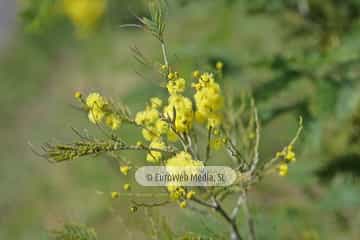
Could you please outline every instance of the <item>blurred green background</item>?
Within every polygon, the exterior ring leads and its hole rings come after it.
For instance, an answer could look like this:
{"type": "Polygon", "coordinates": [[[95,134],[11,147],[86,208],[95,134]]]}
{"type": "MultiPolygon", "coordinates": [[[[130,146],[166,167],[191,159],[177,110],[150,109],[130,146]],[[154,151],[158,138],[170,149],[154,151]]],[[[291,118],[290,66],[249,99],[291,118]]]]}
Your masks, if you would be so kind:
{"type": "MultiPolygon", "coordinates": [[[[313,0],[252,1],[248,0],[186,1],[169,1],[165,36],[168,44],[170,59],[177,69],[189,74],[193,68],[211,69],[217,60],[224,61],[225,86],[237,97],[244,91],[252,92],[258,104],[263,124],[263,136],[261,144],[261,157],[267,160],[295,134],[298,115],[302,115],[305,123],[305,132],[297,148],[298,160],[290,169],[290,174],[287,178],[268,177],[250,193],[250,207],[253,212],[259,239],[292,239],[315,240],[319,239],[360,240],[360,148],[360,67],[360,1],[313,0]]],[[[146,6],[148,1],[108,0],[106,9],[84,33],[61,8],[57,0],[1,0],[0,5],[0,145],[0,239],[47,239],[47,231],[69,222],[86,224],[95,228],[100,239],[149,239],[150,223],[141,213],[129,213],[129,198],[111,202],[107,193],[121,188],[123,182],[112,162],[105,158],[86,158],[67,163],[51,164],[32,153],[28,143],[38,146],[49,140],[70,141],[76,138],[70,128],[86,129],[98,134],[84,114],[75,108],[76,102],[73,98],[74,91],[88,92],[97,91],[116,100],[121,100],[135,110],[141,109],[148,98],[161,93],[153,73],[136,62],[130,47],[136,46],[148,58],[161,63],[159,43],[141,30],[121,28],[121,24],[137,22],[136,16],[147,15],[146,6]]],[[[190,212],[175,208],[159,209],[159,214],[168,218],[175,231],[179,235],[189,231],[205,234],[209,233],[202,224],[204,220],[190,212]]],[[[215,220],[206,221],[221,233],[228,230],[218,226],[215,220]]],[[[145,156],[132,154],[128,158],[141,159],[145,156]]],[[[131,132],[124,130],[123,134],[134,140],[131,132]]]]}

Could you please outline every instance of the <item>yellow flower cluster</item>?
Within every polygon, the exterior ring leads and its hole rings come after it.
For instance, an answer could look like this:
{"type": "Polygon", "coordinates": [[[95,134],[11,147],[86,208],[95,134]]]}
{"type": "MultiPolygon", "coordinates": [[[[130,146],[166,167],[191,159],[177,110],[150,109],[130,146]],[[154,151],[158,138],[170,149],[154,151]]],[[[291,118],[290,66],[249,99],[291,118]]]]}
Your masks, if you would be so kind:
{"type": "Polygon", "coordinates": [[[98,123],[100,123],[105,115],[104,109],[107,104],[108,104],[107,100],[98,93],[90,93],[86,99],[86,104],[89,110],[88,117],[91,122],[95,124],[98,123]]]}
{"type": "Polygon", "coordinates": [[[167,160],[166,165],[166,167],[201,167],[203,166],[203,162],[202,161],[194,160],[193,159],[191,155],[187,152],[183,151],[181,151],[173,157],[167,160]]]}
{"type": "Polygon", "coordinates": [[[171,190],[169,190],[170,196],[171,199],[176,200],[179,202],[179,206],[182,208],[186,208],[187,207],[187,203],[186,200],[189,200],[194,198],[196,194],[194,191],[188,191],[187,193],[185,189],[181,187],[177,187],[172,185],[171,188],[171,190]]]}
{"type": "Polygon", "coordinates": [[[66,16],[70,19],[77,29],[79,33],[85,33],[92,29],[94,26],[103,15],[105,11],[106,7],[106,0],[63,0],[63,9],[66,16]]]}
{"type": "MultiPolygon", "coordinates": [[[[138,125],[143,127],[142,134],[145,139],[150,142],[149,148],[161,150],[165,148],[165,144],[161,139],[161,135],[168,132],[168,124],[161,119],[159,108],[163,105],[161,99],[157,98],[150,98],[150,102],[144,111],[138,112],[135,117],[135,123],[138,125]]],[[[162,156],[162,152],[153,150],[149,152],[147,156],[147,161],[151,162],[155,162],[159,161],[162,156]]]]}
{"type": "Polygon", "coordinates": [[[190,99],[182,95],[185,90],[186,82],[184,78],[181,78],[177,72],[170,72],[168,75],[167,89],[170,95],[168,99],[168,105],[164,109],[164,115],[174,123],[176,132],[182,133],[190,130],[192,125],[193,118],[193,114],[192,103],[190,99]]]}
{"type": "Polygon", "coordinates": [[[196,111],[195,116],[197,121],[201,123],[207,122],[208,127],[214,128],[218,127],[221,123],[222,119],[221,111],[223,104],[223,98],[221,94],[221,90],[219,84],[215,82],[215,79],[212,73],[204,73],[199,76],[197,83],[193,83],[193,87],[196,91],[194,97],[196,105],[196,111]]]}
{"type": "Polygon", "coordinates": [[[278,172],[280,176],[286,176],[288,173],[288,164],[296,161],[296,156],[292,145],[289,145],[280,152],[279,151],[276,155],[277,158],[281,158],[281,161],[278,167],[278,172]]]}
{"type": "Polygon", "coordinates": [[[281,163],[278,168],[279,175],[282,176],[286,176],[288,173],[288,164],[284,163],[281,163]]]}
{"type": "Polygon", "coordinates": [[[171,121],[174,122],[176,132],[183,133],[181,132],[186,132],[191,129],[193,119],[193,115],[192,104],[191,100],[188,98],[178,94],[170,95],[168,99],[168,104],[164,109],[164,113],[167,118],[171,121]]]}
{"type": "Polygon", "coordinates": [[[180,94],[184,92],[186,85],[185,79],[184,78],[180,78],[178,73],[177,72],[173,73],[171,71],[168,75],[168,78],[169,80],[166,86],[168,91],[170,95],[180,94]]]}
{"type": "MultiPolygon", "coordinates": [[[[150,151],[147,155],[147,156],[146,160],[150,162],[157,162],[161,159],[162,155],[161,151],[151,150],[150,151]]],[[[159,139],[156,139],[150,143],[149,148],[152,149],[164,150],[165,148],[165,143],[163,142],[159,139]]]]}
{"type": "MultiPolygon", "coordinates": [[[[88,110],[88,117],[91,123],[97,124],[101,123],[105,118],[105,124],[108,126],[113,130],[114,130],[118,129],[121,125],[122,121],[119,115],[113,112],[107,99],[102,96],[98,93],[90,93],[87,97],[84,103],[85,103],[86,107],[88,110]]],[[[80,93],[76,92],[74,96],[82,101],[81,97],[82,97],[80,93]]]]}
{"type": "Polygon", "coordinates": [[[151,98],[150,100],[150,104],[148,105],[144,111],[141,111],[137,113],[135,119],[135,123],[140,126],[144,127],[142,133],[144,138],[148,141],[152,141],[156,139],[158,139],[165,129],[166,123],[160,119],[160,113],[158,109],[161,107],[162,103],[161,99],[157,98],[151,98]]]}
{"type": "Polygon", "coordinates": [[[171,190],[169,190],[170,196],[171,199],[177,201],[178,201],[179,205],[181,208],[185,208],[187,207],[187,203],[186,200],[189,200],[194,198],[196,194],[194,191],[187,191],[183,188],[181,187],[177,187],[173,185],[171,186],[171,190]]]}
{"type": "MultiPolygon", "coordinates": [[[[150,102],[144,111],[137,112],[135,119],[136,124],[143,127],[142,132],[143,136],[146,140],[151,142],[149,147],[163,149],[165,146],[161,137],[166,134],[168,141],[176,141],[177,139],[176,133],[185,133],[191,128],[192,124],[193,116],[192,103],[190,99],[182,95],[185,89],[185,80],[179,77],[179,74],[175,72],[170,72],[168,75],[167,89],[169,93],[168,104],[162,108],[162,112],[160,109],[162,102],[159,98],[151,98],[150,102]],[[174,129],[172,129],[167,121],[171,121],[174,125],[174,129]]],[[[151,162],[156,162],[161,158],[162,154],[158,151],[150,151],[146,159],[151,162]]]]}
{"type": "Polygon", "coordinates": [[[171,199],[173,200],[177,200],[184,199],[186,196],[186,192],[184,188],[178,186],[172,185],[168,185],[168,189],[170,196],[171,199]]]}
{"type": "MultiPolygon", "coordinates": [[[[167,171],[171,174],[178,174],[184,171],[189,171],[187,174],[189,175],[198,171],[198,167],[204,167],[203,162],[197,160],[193,160],[192,156],[189,153],[182,151],[166,161],[166,167],[167,171]]],[[[180,201],[180,207],[186,207],[186,203],[185,199],[191,199],[195,196],[195,192],[193,191],[186,192],[186,191],[179,183],[175,182],[171,182],[167,186],[171,199],[180,201]]]]}
{"type": "Polygon", "coordinates": [[[117,114],[111,113],[112,114],[107,115],[105,120],[106,126],[107,124],[110,128],[114,130],[119,128],[121,124],[121,119],[117,114]]]}
{"type": "MultiPolygon", "coordinates": [[[[164,139],[165,135],[169,141],[177,141],[180,134],[187,133],[191,130],[193,123],[194,117],[200,122],[206,122],[209,129],[211,128],[214,137],[211,140],[210,146],[216,150],[220,148],[224,145],[225,141],[219,134],[219,126],[222,120],[221,110],[223,105],[223,98],[221,94],[221,90],[219,84],[215,82],[213,74],[209,73],[201,73],[198,71],[193,72],[193,76],[197,78],[199,82],[192,84],[196,91],[194,96],[196,107],[196,113],[194,114],[192,101],[183,95],[186,88],[186,81],[176,72],[169,71],[168,65],[162,65],[160,69],[167,79],[166,88],[169,94],[167,104],[161,110],[162,102],[158,97],[151,98],[145,109],[137,113],[135,117],[135,123],[142,127],[142,134],[145,139],[151,143],[148,147],[161,150],[165,149],[164,139]]],[[[147,156],[147,161],[153,162],[157,162],[161,159],[162,155],[161,151],[152,150],[147,156]]]]}
{"type": "MultiPolygon", "coordinates": [[[[219,150],[224,144],[226,140],[225,138],[220,136],[219,127],[222,121],[222,115],[221,111],[223,106],[223,97],[221,93],[221,89],[218,83],[216,83],[213,73],[200,73],[200,71],[194,71],[192,76],[198,80],[198,82],[192,84],[192,86],[196,91],[194,96],[195,102],[196,107],[195,118],[199,123],[206,123],[208,128],[212,130],[213,137],[211,138],[210,147],[215,150],[219,150]]],[[[222,62],[218,62],[216,66],[217,70],[221,70],[223,66],[222,62]]]]}

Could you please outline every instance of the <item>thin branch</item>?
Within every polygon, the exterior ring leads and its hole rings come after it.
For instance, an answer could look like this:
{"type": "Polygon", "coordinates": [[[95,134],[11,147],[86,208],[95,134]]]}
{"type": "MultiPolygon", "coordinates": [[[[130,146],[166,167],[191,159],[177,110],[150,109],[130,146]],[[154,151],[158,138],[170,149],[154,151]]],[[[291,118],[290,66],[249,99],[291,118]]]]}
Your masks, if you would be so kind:
{"type": "Polygon", "coordinates": [[[250,235],[250,240],[256,240],[255,228],[255,224],[248,207],[247,201],[247,197],[245,193],[244,197],[244,201],[243,204],[242,204],[245,216],[245,217],[247,221],[248,226],[250,235]]]}
{"type": "Polygon", "coordinates": [[[212,204],[202,200],[203,199],[200,199],[195,197],[191,199],[193,200],[193,201],[201,205],[206,207],[215,209],[216,206],[212,204]]]}
{"type": "Polygon", "coordinates": [[[231,212],[231,217],[233,220],[234,221],[235,221],[239,212],[241,206],[244,201],[243,194],[244,193],[240,193],[235,206],[233,209],[232,214],[231,212]]]}
{"type": "Polygon", "coordinates": [[[231,218],[226,212],[220,204],[215,198],[212,198],[213,201],[215,206],[215,210],[230,224],[232,229],[231,236],[231,240],[242,240],[242,238],[238,229],[236,222],[232,219],[231,218]]]}
{"type": "MultiPolygon", "coordinates": [[[[297,140],[300,136],[301,133],[303,129],[303,120],[301,116],[300,115],[299,122],[299,126],[295,136],[293,138],[290,142],[289,145],[294,145],[297,140]]],[[[273,158],[268,162],[264,164],[262,168],[266,171],[280,158],[277,156],[276,156],[273,158]]]]}
{"type": "Polygon", "coordinates": [[[120,28],[138,28],[142,29],[144,27],[142,25],[138,24],[124,24],[120,25],[120,28]]]}
{"type": "Polygon", "coordinates": [[[170,202],[169,200],[161,202],[155,203],[139,203],[134,200],[130,201],[137,207],[143,207],[150,208],[163,206],[169,204],[170,202]]]}
{"type": "Polygon", "coordinates": [[[206,147],[205,159],[204,161],[205,163],[209,160],[210,156],[211,147],[210,149],[211,141],[211,137],[212,129],[211,125],[208,130],[207,146],[206,147]]]}
{"type": "MultiPolygon", "coordinates": [[[[37,156],[41,158],[43,158],[49,162],[50,163],[56,163],[56,161],[46,157],[45,155],[44,157],[44,154],[39,152],[39,150],[38,152],[30,141],[28,141],[28,145],[31,151],[37,156]]],[[[43,146],[42,149],[44,150],[43,146]]]]}
{"type": "Polygon", "coordinates": [[[254,149],[254,153],[253,162],[251,166],[250,173],[251,174],[254,172],[259,161],[259,153],[260,135],[260,126],[258,114],[257,109],[258,108],[254,107],[255,125],[256,137],[254,149]]]}
{"type": "Polygon", "coordinates": [[[167,56],[167,52],[165,42],[163,39],[161,42],[161,47],[164,63],[164,64],[168,66],[169,65],[167,56]]]}

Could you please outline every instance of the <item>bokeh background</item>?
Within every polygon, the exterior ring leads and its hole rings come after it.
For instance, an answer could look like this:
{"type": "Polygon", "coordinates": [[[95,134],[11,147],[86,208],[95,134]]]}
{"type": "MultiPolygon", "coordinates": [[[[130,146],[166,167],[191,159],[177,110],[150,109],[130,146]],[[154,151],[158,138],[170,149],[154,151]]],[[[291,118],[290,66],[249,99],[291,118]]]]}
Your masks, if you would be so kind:
{"type": "MultiPolygon", "coordinates": [[[[252,92],[259,106],[263,127],[261,154],[263,159],[269,158],[289,140],[296,130],[298,116],[303,115],[305,131],[297,147],[298,161],[291,168],[287,178],[269,177],[250,193],[250,207],[253,212],[259,239],[292,239],[315,240],[320,239],[353,240],[360,239],[360,146],[360,44],[360,2],[356,0],[280,0],[274,1],[258,0],[174,1],[168,3],[167,25],[165,34],[171,60],[178,69],[189,75],[193,68],[211,69],[217,60],[223,61],[227,87],[236,96],[245,91],[252,92]]],[[[116,100],[120,100],[136,110],[142,109],[146,99],[163,91],[151,72],[136,61],[130,48],[136,46],[147,58],[161,62],[159,43],[143,30],[120,28],[121,24],[137,22],[136,16],[147,16],[147,1],[110,0],[106,1],[76,0],[72,1],[50,0],[0,0],[0,7],[0,204],[0,239],[48,239],[47,232],[66,223],[81,223],[95,228],[100,239],[150,239],[151,225],[141,212],[131,215],[129,198],[111,201],[108,193],[121,188],[123,181],[112,161],[102,157],[86,158],[67,163],[51,164],[33,153],[28,142],[37,147],[52,139],[64,142],[76,139],[70,128],[87,129],[94,134],[99,134],[87,120],[86,116],[75,108],[74,91],[88,92],[97,91],[116,100]]],[[[209,235],[201,217],[175,207],[159,210],[156,214],[165,218],[178,236],[190,231],[209,235]]],[[[206,219],[206,223],[222,233],[228,230],[212,219],[206,219]]],[[[134,139],[131,131],[122,131],[123,136],[134,139]]],[[[144,155],[138,154],[127,158],[142,159],[144,155]]]]}

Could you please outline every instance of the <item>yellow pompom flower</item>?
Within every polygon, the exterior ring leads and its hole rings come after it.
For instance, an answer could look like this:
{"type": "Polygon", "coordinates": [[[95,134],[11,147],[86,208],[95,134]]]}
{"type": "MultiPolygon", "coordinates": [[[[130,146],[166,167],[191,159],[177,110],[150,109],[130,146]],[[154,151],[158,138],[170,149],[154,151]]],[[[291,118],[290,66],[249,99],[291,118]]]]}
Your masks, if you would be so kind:
{"type": "Polygon", "coordinates": [[[195,114],[195,119],[197,122],[202,124],[203,123],[207,120],[206,116],[198,111],[196,111],[195,114]]]}
{"type": "Polygon", "coordinates": [[[198,111],[203,114],[207,116],[211,115],[215,112],[220,110],[222,106],[223,102],[223,99],[220,93],[220,88],[218,84],[214,83],[213,84],[209,84],[205,87],[203,87],[196,92],[194,96],[197,108],[198,111]]]}
{"type": "Polygon", "coordinates": [[[295,155],[295,153],[291,151],[288,151],[285,157],[285,159],[291,162],[291,161],[295,161],[296,160],[295,155]]]}
{"type": "Polygon", "coordinates": [[[129,191],[131,189],[131,185],[127,183],[128,184],[124,184],[123,187],[123,188],[125,191],[129,191]]]}
{"type": "Polygon", "coordinates": [[[197,160],[193,160],[191,155],[187,152],[183,151],[181,151],[173,157],[167,160],[166,165],[166,167],[202,167],[203,165],[203,163],[202,162],[197,160]]]}
{"type": "Polygon", "coordinates": [[[221,90],[219,85],[215,81],[214,76],[210,73],[203,73],[200,77],[198,82],[192,85],[196,91],[194,96],[196,107],[196,111],[195,115],[196,119],[199,123],[203,123],[206,120],[208,120],[208,125],[214,128],[221,124],[221,115],[220,111],[223,106],[223,98],[221,94],[221,90]]]}
{"type": "MultiPolygon", "coordinates": [[[[171,158],[166,161],[166,171],[173,175],[181,174],[184,171],[186,171],[188,176],[189,175],[197,173],[198,173],[199,169],[199,167],[204,167],[203,162],[196,160],[194,160],[190,154],[187,152],[183,151],[178,153],[173,157],[171,158]]],[[[176,189],[178,189],[175,187],[181,186],[181,183],[179,183],[175,181],[168,183],[168,190],[170,193],[176,189]]]]}
{"type": "Polygon", "coordinates": [[[161,99],[157,97],[154,97],[150,99],[151,107],[152,108],[156,108],[154,109],[161,107],[162,103],[162,100],[161,99]]]}
{"type": "Polygon", "coordinates": [[[279,175],[282,176],[286,176],[288,173],[288,165],[285,163],[281,163],[278,168],[279,175]]]}
{"type": "Polygon", "coordinates": [[[136,124],[141,125],[149,125],[155,123],[155,121],[159,118],[159,114],[158,110],[149,106],[144,109],[146,110],[137,113],[135,117],[135,120],[136,124]]]}
{"type": "Polygon", "coordinates": [[[102,96],[98,93],[91,93],[87,96],[86,101],[86,103],[87,107],[91,109],[93,108],[97,108],[101,109],[102,108],[107,104],[107,100],[102,96]]]}
{"type": "Polygon", "coordinates": [[[188,199],[192,199],[196,194],[194,191],[190,191],[186,194],[186,198],[188,199]]]}
{"type": "Polygon", "coordinates": [[[223,116],[219,115],[213,114],[215,115],[210,115],[208,119],[208,123],[207,126],[208,128],[212,127],[210,128],[214,129],[220,125],[222,120],[221,117],[223,116]]]}
{"type": "Polygon", "coordinates": [[[288,163],[296,161],[296,155],[293,149],[293,146],[291,145],[289,145],[280,152],[277,152],[276,155],[277,158],[281,158],[287,162],[288,163]]]}
{"type": "Polygon", "coordinates": [[[98,93],[90,93],[87,97],[85,103],[89,110],[88,117],[91,123],[97,124],[101,122],[105,115],[106,114],[104,109],[105,109],[108,103],[108,101],[98,93]]]}
{"type": "Polygon", "coordinates": [[[97,107],[94,107],[90,109],[88,115],[89,121],[95,124],[96,124],[100,123],[105,115],[105,114],[102,109],[101,109],[97,107]]]}
{"type": "Polygon", "coordinates": [[[175,73],[171,72],[170,72],[167,77],[168,77],[169,80],[173,80],[175,77],[175,73]]]}
{"type": "Polygon", "coordinates": [[[143,128],[142,130],[142,134],[145,140],[150,141],[150,142],[154,140],[159,138],[159,136],[156,132],[152,127],[146,127],[148,128],[143,128]]]}
{"type": "Polygon", "coordinates": [[[293,150],[293,146],[291,145],[287,147],[286,152],[284,156],[285,160],[289,162],[297,161],[296,160],[296,156],[294,151],[293,150]]]}
{"type": "Polygon", "coordinates": [[[119,193],[114,191],[115,192],[111,192],[111,198],[114,199],[118,198],[120,195],[119,193]]]}
{"type": "Polygon", "coordinates": [[[106,7],[106,0],[63,0],[63,6],[64,12],[70,19],[80,33],[85,33],[92,29],[103,15],[105,11],[106,7]]]}
{"type": "Polygon", "coordinates": [[[200,71],[196,70],[194,72],[193,70],[192,76],[195,78],[199,78],[201,74],[200,71]]]}
{"type": "Polygon", "coordinates": [[[167,133],[169,131],[169,127],[167,123],[164,121],[160,119],[158,119],[155,124],[155,131],[158,135],[159,137],[162,134],[167,133]]]}
{"type": "MultiPolygon", "coordinates": [[[[154,150],[150,150],[150,151],[147,155],[147,161],[152,162],[157,162],[161,159],[162,155],[161,151],[154,150]]],[[[153,141],[152,141],[149,146],[150,149],[155,149],[164,150],[165,148],[165,143],[158,139],[153,141]]]]}
{"type": "Polygon", "coordinates": [[[217,70],[222,70],[223,69],[223,65],[225,65],[220,61],[218,61],[215,66],[217,70]]]}
{"type": "Polygon", "coordinates": [[[168,91],[170,95],[177,94],[184,92],[186,84],[185,79],[181,78],[179,78],[177,79],[168,81],[167,86],[166,86],[168,91]]]}
{"type": "Polygon", "coordinates": [[[81,92],[77,91],[74,93],[74,97],[77,99],[81,99],[82,97],[82,96],[81,92]]]}
{"type": "Polygon", "coordinates": [[[160,66],[160,71],[164,72],[165,71],[168,69],[168,65],[164,64],[160,66]]]}
{"type": "Polygon", "coordinates": [[[142,133],[143,137],[148,141],[152,141],[159,138],[161,135],[167,132],[168,127],[166,122],[160,119],[160,113],[158,109],[160,108],[162,104],[162,100],[160,98],[154,97],[150,99],[150,102],[143,112],[141,111],[136,114],[135,119],[135,123],[140,126],[143,126],[142,133]]]}
{"type": "Polygon", "coordinates": [[[186,208],[187,206],[187,202],[185,201],[181,201],[179,205],[181,209],[182,208],[186,208]]]}
{"type": "Polygon", "coordinates": [[[206,72],[204,73],[200,76],[200,80],[202,84],[211,83],[213,83],[215,80],[212,73],[206,72]]]}
{"type": "Polygon", "coordinates": [[[182,199],[186,197],[186,193],[184,189],[184,188],[177,186],[173,184],[168,184],[167,188],[168,188],[170,198],[173,200],[177,200],[182,199]]]}
{"type": "Polygon", "coordinates": [[[121,165],[119,169],[120,171],[120,172],[126,176],[130,170],[132,168],[130,166],[126,165],[122,166],[121,165]]]}
{"type": "Polygon", "coordinates": [[[106,116],[105,122],[112,130],[116,130],[117,129],[121,126],[121,122],[122,122],[120,117],[116,114],[113,113],[106,116]]]}
{"type": "Polygon", "coordinates": [[[290,164],[292,162],[296,161],[296,156],[292,145],[290,145],[286,147],[281,151],[276,153],[276,158],[279,159],[280,159],[280,164],[278,167],[278,172],[280,176],[284,176],[287,175],[288,171],[288,164],[290,164]]]}
{"type": "Polygon", "coordinates": [[[143,125],[145,122],[145,115],[144,111],[139,111],[141,112],[136,113],[135,119],[135,123],[138,125],[143,125]]]}
{"type": "Polygon", "coordinates": [[[179,95],[171,95],[168,100],[168,104],[164,109],[164,115],[168,117],[170,120],[175,122],[175,128],[177,132],[186,132],[191,128],[193,117],[192,103],[191,100],[183,96],[179,95]]]}

